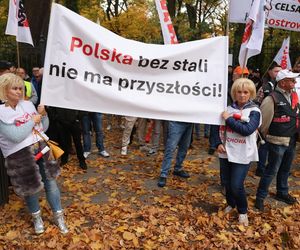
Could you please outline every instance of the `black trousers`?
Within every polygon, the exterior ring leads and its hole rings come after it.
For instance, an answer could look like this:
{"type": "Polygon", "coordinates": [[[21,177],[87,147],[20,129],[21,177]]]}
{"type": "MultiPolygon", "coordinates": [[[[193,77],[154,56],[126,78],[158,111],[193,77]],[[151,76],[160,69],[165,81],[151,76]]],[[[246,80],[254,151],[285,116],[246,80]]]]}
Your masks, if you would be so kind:
{"type": "Polygon", "coordinates": [[[9,189],[8,191],[9,179],[7,173],[7,171],[5,167],[5,161],[2,153],[0,149],[0,206],[4,205],[4,204],[8,203],[9,197],[9,189]]]}
{"type": "Polygon", "coordinates": [[[83,148],[81,140],[82,131],[81,130],[80,123],[79,121],[75,121],[72,123],[62,123],[60,122],[56,125],[58,126],[57,128],[59,132],[59,143],[62,148],[62,149],[66,152],[62,155],[61,160],[62,163],[66,163],[68,160],[69,154],[72,144],[72,138],[75,145],[77,157],[79,161],[85,161],[85,159],[83,155],[83,148]]]}

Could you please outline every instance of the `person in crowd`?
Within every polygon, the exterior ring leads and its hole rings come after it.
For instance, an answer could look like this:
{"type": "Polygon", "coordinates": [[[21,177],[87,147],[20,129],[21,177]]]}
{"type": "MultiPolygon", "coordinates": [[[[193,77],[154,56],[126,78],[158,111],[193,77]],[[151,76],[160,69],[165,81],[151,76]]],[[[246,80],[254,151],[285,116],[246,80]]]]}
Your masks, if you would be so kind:
{"type": "Polygon", "coordinates": [[[139,118],[139,119],[136,117],[125,116],[125,127],[123,132],[122,141],[121,155],[127,155],[128,147],[128,146],[130,142],[130,137],[134,126],[137,120],[138,120],[138,131],[139,149],[142,151],[149,151],[145,143],[145,137],[147,122],[147,120],[143,118],[139,118]]]}
{"type": "Polygon", "coordinates": [[[16,71],[16,75],[17,75],[23,79],[25,87],[25,99],[30,101],[35,105],[37,104],[38,100],[38,96],[36,90],[31,82],[25,80],[26,74],[26,73],[25,69],[21,68],[17,68],[16,71]]]}
{"type": "MultiPolygon", "coordinates": [[[[200,125],[199,123],[195,123],[194,126],[195,133],[196,135],[196,139],[199,140],[201,139],[200,132],[200,125]]],[[[204,124],[204,138],[209,138],[210,130],[210,125],[208,124],[204,124]]]]}
{"type": "Polygon", "coordinates": [[[91,132],[90,134],[91,128],[91,123],[92,121],[94,132],[95,130],[96,136],[96,147],[97,145],[99,155],[103,157],[109,157],[109,153],[105,150],[104,143],[104,139],[102,128],[102,115],[101,113],[89,112],[85,112],[82,116],[82,121],[83,139],[84,157],[87,158],[91,153],[91,132]]]}
{"type": "Polygon", "coordinates": [[[14,63],[8,62],[8,63],[10,67],[9,69],[10,73],[16,74],[16,67],[14,63]]]}
{"type": "Polygon", "coordinates": [[[292,71],[295,73],[300,73],[300,57],[298,57],[293,67],[292,71]]]}
{"type": "MultiPolygon", "coordinates": [[[[238,65],[234,69],[232,75],[232,77],[228,77],[229,81],[228,82],[228,90],[227,95],[228,93],[227,104],[230,106],[233,102],[232,96],[231,93],[231,89],[234,81],[241,78],[247,78],[249,75],[249,71],[247,67],[242,68],[242,67],[238,65]]],[[[219,136],[219,126],[215,125],[211,125],[210,129],[210,133],[209,142],[210,143],[209,154],[214,154],[215,150],[216,150],[218,145],[215,143],[219,141],[217,139],[219,136]]],[[[220,162],[220,178],[221,190],[222,194],[226,195],[225,181],[224,170],[226,170],[227,166],[222,164],[222,162],[220,162]]]]}
{"type": "Polygon", "coordinates": [[[106,115],[107,119],[107,125],[106,130],[110,131],[111,130],[113,129],[113,118],[116,117],[117,121],[117,127],[121,129],[124,129],[125,128],[123,124],[122,123],[122,116],[118,115],[108,114],[106,115]]]}
{"type": "Polygon", "coordinates": [[[76,152],[77,158],[79,162],[79,167],[84,170],[86,170],[87,166],[83,152],[83,148],[81,140],[82,131],[81,130],[81,123],[80,123],[82,115],[81,111],[62,108],[54,108],[49,108],[50,116],[50,121],[55,124],[56,131],[52,130],[50,138],[52,139],[51,135],[55,137],[52,138],[57,141],[64,151],[64,153],[61,158],[61,164],[62,166],[68,163],[70,151],[72,146],[72,138],[75,145],[76,152]]]}
{"type": "Polygon", "coordinates": [[[188,178],[190,177],[189,173],[184,170],[182,164],[186,156],[190,144],[193,127],[192,123],[181,122],[175,121],[169,121],[168,126],[168,132],[166,144],[165,148],[163,161],[162,163],[160,176],[157,185],[160,187],[165,187],[167,178],[171,166],[173,155],[178,145],[178,149],[176,159],[176,163],[174,168],[173,175],[178,176],[182,178],[188,178]]]}
{"type": "Polygon", "coordinates": [[[6,73],[9,73],[10,71],[10,66],[8,62],[1,60],[0,63],[0,76],[6,73]]]}
{"type": "Polygon", "coordinates": [[[232,65],[228,65],[228,81],[229,83],[232,79],[233,71],[233,66],[232,65]]]}
{"type": "Polygon", "coordinates": [[[226,192],[226,196],[227,206],[225,210],[226,214],[236,207],[239,214],[239,223],[245,226],[248,226],[247,208],[248,209],[247,199],[244,187],[244,181],[247,175],[251,161],[258,161],[258,152],[256,142],[256,131],[261,122],[261,115],[258,106],[252,101],[256,95],[256,89],[254,83],[250,80],[246,78],[238,78],[233,84],[231,90],[231,94],[233,102],[222,114],[222,116],[225,121],[225,126],[219,126],[219,135],[214,137],[214,145],[216,145],[219,156],[220,164],[223,168],[223,175],[226,192]]]}
{"type": "MultiPolygon", "coordinates": [[[[300,73],[300,58],[299,56],[296,60],[296,61],[292,69],[293,72],[296,73],[300,73]]],[[[297,92],[298,96],[299,99],[300,97],[300,78],[296,78],[295,91],[297,92]]]]}
{"type": "Polygon", "coordinates": [[[68,229],[64,221],[63,211],[61,206],[60,191],[56,182],[56,178],[59,174],[60,170],[57,161],[49,159],[50,152],[46,152],[39,160],[35,158],[47,145],[43,139],[35,132],[37,131],[46,138],[48,137],[43,133],[48,128],[49,122],[44,106],[38,106],[38,112],[30,101],[23,100],[24,92],[24,84],[21,78],[11,73],[0,76],[0,99],[6,102],[0,105],[0,146],[6,161],[7,172],[10,177],[14,190],[18,195],[24,197],[27,206],[33,218],[35,233],[40,234],[44,232],[44,227],[39,202],[39,193],[44,187],[46,192],[46,198],[53,212],[55,223],[63,234],[67,233],[68,229]],[[11,124],[12,128],[7,130],[4,129],[6,124],[11,124]],[[18,130],[13,127],[19,127],[18,130]]]}
{"type": "Polygon", "coordinates": [[[260,107],[261,109],[263,121],[260,130],[261,134],[269,144],[268,151],[268,164],[260,180],[256,195],[255,207],[263,212],[264,208],[264,200],[268,194],[269,187],[274,177],[277,176],[277,183],[276,187],[277,191],[275,198],[288,204],[293,204],[297,202],[296,198],[289,194],[288,179],[295,154],[296,140],[298,134],[300,114],[299,113],[299,105],[297,93],[293,91],[295,86],[296,79],[294,78],[299,77],[299,73],[294,73],[288,70],[280,70],[276,76],[277,85],[274,91],[264,99],[260,107]]]}
{"type": "Polygon", "coordinates": [[[265,97],[266,97],[275,89],[276,85],[276,77],[281,68],[282,67],[275,62],[273,62],[269,68],[267,72],[266,76],[263,77],[262,81],[262,85],[257,92],[257,96],[254,101],[259,105],[260,105],[265,97]]]}
{"type": "Polygon", "coordinates": [[[253,81],[256,87],[257,92],[260,87],[261,87],[262,83],[260,72],[259,68],[255,68],[253,69],[252,70],[252,71],[248,78],[253,81]]]}
{"type": "Polygon", "coordinates": [[[156,155],[160,147],[161,128],[162,126],[163,130],[163,140],[164,146],[166,145],[167,135],[166,137],[167,131],[167,121],[159,120],[154,120],[152,121],[153,123],[152,135],[149,152],[146,154],[149,156],[156,155]]]}
{"type": "MultiPolygon", "coordinates": [[[[262,87],[259,89],[255,101],[258,105],[260,105],[263,99],[267,97],[275,88],[276,84],[276,77],[281,68],[277,63],[273,63],[270,67],[268,71],[266,76],[263,79],[262,87]]],[[[268,144],[267,142],[263,144],[260,144],[259,149],[259,159],[255,173],[257,177],[258,176],[261,177],[266,167],[266,163],[268,155],[268,144]]]]}
{"type": "Polygon", "coordinates": [[[33,67],[32,70],[32,75],[31,82],[35,89],[37,93],[38,98],[37,102],[37,106],[40,103],[41,95],[42,82],[43,72],[43,68],[35,67],[33,67]]]}

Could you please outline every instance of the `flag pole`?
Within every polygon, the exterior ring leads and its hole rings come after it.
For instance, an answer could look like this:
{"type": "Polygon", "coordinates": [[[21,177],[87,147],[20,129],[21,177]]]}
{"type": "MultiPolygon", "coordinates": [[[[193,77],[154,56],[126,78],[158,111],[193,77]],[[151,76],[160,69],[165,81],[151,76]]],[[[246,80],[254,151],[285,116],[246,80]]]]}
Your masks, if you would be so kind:
{"type": "Polygon", "coordinates": [[[244,75],[244,70],[246,66],[246,62],[248,53],[248,48],[246,48],[245,55],[242,67],[242,78],[244,75]]]}
{"type": "Polygon", "coordinates": [[[20,56],[19,43],[20,42],[16,41],[17,49],[17,63],[19,69],[20,67],[20,56]]]}
{"type": "Polygon", "coordinates": [[[228,9],[227,12],[228,10],[227,15],[227,19],[226,26],[225,35],[228,36],[229,36],[229,7],[228,5],[228,9]]]}
{"type": "Polygon", "coordinates": [[[265,76],[271,66],[274,62],[273,59],[272,61],[269,65],[264,73],[261,77],[261,79],[265,76]]]}

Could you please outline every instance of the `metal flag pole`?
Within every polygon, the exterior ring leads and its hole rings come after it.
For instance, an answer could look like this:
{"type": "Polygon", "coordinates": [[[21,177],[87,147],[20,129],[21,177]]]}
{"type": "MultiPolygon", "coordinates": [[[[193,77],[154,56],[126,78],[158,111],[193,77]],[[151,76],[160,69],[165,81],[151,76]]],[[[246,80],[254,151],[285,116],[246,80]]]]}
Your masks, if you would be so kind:
{"type": "Polygon", "coordinates": [[[19,69],[20,67],[20,52],[19,45],[18,41],[16,41],[17,49],[17,63],[19,69]]]}

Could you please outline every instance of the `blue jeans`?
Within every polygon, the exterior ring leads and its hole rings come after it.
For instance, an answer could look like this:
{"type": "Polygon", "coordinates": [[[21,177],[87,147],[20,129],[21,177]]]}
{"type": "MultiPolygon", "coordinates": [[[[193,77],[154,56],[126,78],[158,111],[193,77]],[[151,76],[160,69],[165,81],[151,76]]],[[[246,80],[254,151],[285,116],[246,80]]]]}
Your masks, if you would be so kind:
{"type": "Polygon", "coordinates": [[[210,134],[210,125],[208,124],[204,124],[204,136],[208,138],[210,134]]]}
{"type": "MultiPolygon", "coordinates": [[[[210,125],[208,124],[204,124],[204,135],[205,137],[209,137],[210,131],[210,125]]],[[[200,124],[194,124],[195,133],[197,138],[200,138],[200,124]]]]}
{"type": "Polygon", "coordinates": [[[169,171],[171,167],[172,158],[177,146],[178,146],[178,150],[176,160],[176,164],[174,170],[179,172],[182,168],[182,164],[185,158],[188,148],[190,144],[191,137],[193,125],[194,124],[182,122],[169,121],[168,128],[168,135],[164,154],[164,158],[162,164],[160,177],[167,177],[169,171]]]}
{"type": "Polygon", "coordinates": [[[261,170],[263,172],[265,171],[266,165],[265,165],[267,160],[268,154],[268,142],[267,142],[264,144],[259,146],[258,152],[259,156],[259,160],[257,164],[257,169],[261,170]]]}
{"type": "Polygon", "coordinates": [[[296,138],[291,138],[289,146],[277,145],[269,143],[269,149],[268,164],[263,175],[260,180],[258,189],[256,194],[257,198],[263,199],[267,197],[269,187],[272,181],[277,173],[277,178],[276,187],[278,195],[288,195],[288,179],[290,171],[295,154],[296,138]]]}
{"type": "Polygon", "coordinates": [[[200,135],[200,124],[198,123],[196,124],[195,122],[194,127],[195,133],[197,138],[198,138],[202,137],[200,135]]]}
{"type": "Polygon", "coordinates": [[[241,214],[247,213],[247,209],[248,205],[247,203],[247,199],[244,187],[244,181],[247,175],[250,165],[251,164],[242,164],[230,162],[229,163],[228,159],[224,159],[220,158],[220,165],[222,169],[222,174],[224,179],[224,183],[226,191],[226,200],[228,205],[234,208],[237,207],[238,212],[241,214]]]}
{"type": "Polygon", "coordinates": [[[99,151],[100,152],[104,150],[103,132],[102,129],[102,114],[100,113],[95,113],[89,112],[91,113],[85,114],[82,118],[83,140],[83,144],[84,152],[90,152],[91,150],[91,133],[90,135],[91,127],[91,121],[93,124],[93,128],[96,134],[96,145],[99,151]]]}
{"type": "MultiPolygon", "coordinates": [[[[39,167],[40,172],[46,193],[46,198],[53,212],[56,212],[62,210],[61,201],[60,191],[58,187],[57,183],[55,179],[47,179],[44,168],[44,163],[43,159],[42,159],[37,162],[39,167]]],[[[30,213],[34,213],[40,210],[39,201],[39,193],[37,193],[32,195],[24,197],[25,201],[30,213]]]]}

